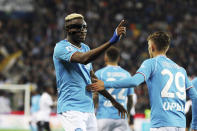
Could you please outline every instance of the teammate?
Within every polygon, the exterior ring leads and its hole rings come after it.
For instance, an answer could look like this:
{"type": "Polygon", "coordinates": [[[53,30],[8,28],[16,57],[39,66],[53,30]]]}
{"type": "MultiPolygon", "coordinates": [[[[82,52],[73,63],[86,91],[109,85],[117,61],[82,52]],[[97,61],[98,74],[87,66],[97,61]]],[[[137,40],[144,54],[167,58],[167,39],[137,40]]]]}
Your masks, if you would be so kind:
{"type": "Polygon", "coordinates": [[[134,92],[131,97],[130,95],[128,98],[128,102],[127,106],[128,104],[127,110],[128,108],[128,113],[130,113],[129,118],[129,125],[131,129],[131,131],[134,131],[134,120],[135,110],[135,106],[137,102],[137,96],[134,92]]]}
{"type": "Polygon", "coordinates": [[[31,111],[30,109],[31,113],[31,118],[30,123],[29,121],[31,131],[37,131],[37,125],[36,127],[37,120],[36,115],[37,117],[37,112],[39,111],[40,105],[39,107],[40,101],[39,103],[40,99],[41,95],[40,95],[39,91],[36,90],[32,92],[31,103],[31,111]]]}
{"type": "MultiPolygon", "coordinates": [[[[144,82],[145,81],[147,85],[149,93],[150,102],[151,108],[151,131],[185,131],[186,123],[185,115],[185,111],[186,91],[192,101],[192,103],[196,105],[197,103],[197,93],[194,87],[192,89],[192,85],[188,78],[187,74],[184,68],[181,67],[171,60],[165,56],[170,44],[170,38],[168,34],[164,32],[155,32],[148,37],[148,47],[149,53],[151,58],[144,61],[141,66],[133,77],[128,78],[117,81],[111,82],[104,81],[99,80],[95,80],[95,83],[91,84],[86,88],[95,91],[101,90],[105,88],[112,87],[116,88],[125,87],[123,88],[135,87],[144,82]]],[[[192,112],[194,117],[192,124],[192,129],[197,129],[196,112],[197,108],[193,106],[192,112]]]]}
{"type": "MultiPolygon", "coordinates": [[[[195,131],[197,131],[197,116],[196,112],[194,115],[193,110],[194,109],[195,109],[197,108],[197,104],[196,103],[192,103],[193,108],[192,109],[192,114],[193,112],[192,117],[192,127],[193,125],[192,129],[196,129],[195,131]]],[[[192,81],[192,83],[196,90],[197,92],[197,77],[195,77],[192,81]]],[[[194,110],[196,111],[197,111],[197,110],[194,110]]]]}
{"type": "MultiPolygon", "coordinates": [[[[96,113],[98,127],[98,131],[129,131],[130,129],[129,130],[128,120],[126,119],[120,119],[122,118],[118,115],[118,111],[112,106],[111,102],[101,95],[99,95],[98,99],[98,107],[96,113]]],[[[106,51],[104,58],[106,66],[106,67],[103,68],[99,70],[95,73],[98,79],[105,81],[115,81],[130,76],[130,73],[125,70],[119,66],[118,67],[118,62],[120,58],[118,48],[117,48],[113,46],[106,51]]],[[[133,88],[119,89],[110,88],[106,88],[107,91],[120,103],[126,108],[127,106],[127,96],[129,96],[133,94],[134,90],[133,88]]]]}
{"type": "MultiPolygon", "coordinates": [[[[65,23],[66,31],[67,35],[65,39],[57,43],[54,49],[53,60],[55,68],[56,73],[57,89],[58,94],[57,111],[60,115],[59,116],[61,120],[63,126],[66,131],[97,131],[97,127],[96,118],[94,112],[94,107],[92,97],[92,93],[86,90],[86,86],[91,83],[91,78],[95,77],[93,72],[92,65],[90,62],[94,60],[108,48],[112,45],[119,41],[121,35],[126,33],[126,29],[123,25],[125,20],[122,21],[116,29],[111,39],[107,42],[95,49],[91,50],[89,48],[84,42],[86,37],[87,31],[87,25],[85,21],[83,16],[79,14],[74,13],[69,15],[65,19],[65,23]]],[[[120,111],[123,118],[126,112],[126,111],[121,104],[117,103],[109,93],[105,90],[98,92],[100,93],[112,101],[112,104],[120,111]]]]}
{"type": "Polygon", "coordinates": [[[51,131],[50,127],[50,123],[49,122],[50,116],[52,109],[52,108],[54,104],[52,98],[53,93],[54,95],[54,91],[52,87],[46,87],[48,86],[44,87],[44,92],[42,94],[40,98],[39,105],[39,109],[36,115],[37,119],[37,127],[38,131],[44,131],[46,128],[46,131],[51,131]]]}

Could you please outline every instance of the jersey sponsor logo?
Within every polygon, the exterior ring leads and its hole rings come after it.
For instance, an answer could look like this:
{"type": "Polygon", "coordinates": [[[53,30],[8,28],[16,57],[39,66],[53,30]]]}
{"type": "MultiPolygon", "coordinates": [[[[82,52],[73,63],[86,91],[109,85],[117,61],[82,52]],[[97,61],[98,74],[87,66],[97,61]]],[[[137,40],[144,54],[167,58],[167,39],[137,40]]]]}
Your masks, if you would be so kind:
{"type": "Polygon", "coordinates": [[[184,108],[185,110],[184,105],[174,102],[164,102],[163,105],[163,109],[169,111],[167,110],[172,110],[170,111],[174,110],[184,112],[184,108]]]}
{"type": "Polygon", "coordinates": [[[75,131],[84,131],[80,128],[76,128],[78,129],[75,129],[75,131]]]}

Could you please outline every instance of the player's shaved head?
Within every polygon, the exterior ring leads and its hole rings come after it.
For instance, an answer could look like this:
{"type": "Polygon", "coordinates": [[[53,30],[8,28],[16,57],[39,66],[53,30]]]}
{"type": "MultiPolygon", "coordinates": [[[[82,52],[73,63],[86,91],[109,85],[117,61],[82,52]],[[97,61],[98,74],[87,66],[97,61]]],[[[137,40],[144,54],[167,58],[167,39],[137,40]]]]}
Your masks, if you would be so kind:
{"type": "Polygon", "coordinates": [[[160,32],[156,32],[154,33],[149,35],[147,40],[149,41],[149,40],[153,41],[156,46],[156,47],[158,51],[162,51],[168,49],[168,48],[170,44],[170,37],[166,32],[158,31],[160,32]]]}

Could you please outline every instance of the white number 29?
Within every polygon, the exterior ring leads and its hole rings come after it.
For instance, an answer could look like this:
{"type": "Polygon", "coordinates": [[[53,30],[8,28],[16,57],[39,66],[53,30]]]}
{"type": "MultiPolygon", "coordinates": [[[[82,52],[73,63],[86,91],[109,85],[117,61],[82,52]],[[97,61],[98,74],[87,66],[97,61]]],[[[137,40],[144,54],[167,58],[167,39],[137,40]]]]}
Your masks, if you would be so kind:
{"type": "Polygon", "coordinates": [[[176,94],[176,96],[180,99],[182,100],[186,99],[185,83],[185,77],[181,72],[177,72],[175,75],[175,77],[169,70],[165,69],[163,70],[162,70],[161,74],[164,75],[168,75],[169,77],[169,78],[165,86],[161,92],[161,97],[165,97],[174,98],[176,94]],[[168,92],[171,87],[172,83],[175,79],[175,85],[178,90],[179,91],[175,93],[169,92],[168,92]],[[180,84],[180,80],[183,80],[184,85],[182,87],[180,84]]]}

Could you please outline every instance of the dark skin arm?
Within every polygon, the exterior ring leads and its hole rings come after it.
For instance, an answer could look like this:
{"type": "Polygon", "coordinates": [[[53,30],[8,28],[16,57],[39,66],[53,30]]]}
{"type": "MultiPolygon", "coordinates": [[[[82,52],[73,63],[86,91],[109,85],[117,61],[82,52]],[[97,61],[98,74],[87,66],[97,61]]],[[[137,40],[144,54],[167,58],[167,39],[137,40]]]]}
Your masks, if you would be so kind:
{"type": "MultiPolygon", "coordinates": [[[[127,111],[130,118],[130,112],[133,105],[133,102],[132,95],[129,95],[128,98],[127,107],[127,111]]],[[[129,121],[131,120],[129,119],[128,119],[129,121]]]]}
{"type": "MultiPolygon", "coordinates": [[[[98,91],[98,93],[99,93],[105,97],[109,100],[110,100],[113,106],[119,111],[119,115],[121,115],[121,118],[125,118],[125,114],[128,115],[127,112],[122,105],[115,100],[111,95],[112,94],[108,93],[108,91],[104,89],[105,90],[98,91]]],[[[95,75],[93,70],[89,73],[91,74],[92,82],[94,82],[94,79],[97,79],[96,75],[95,75]]]]}
{"type": "Polygon", "coordinates": [[[133,105],[132,95],[129,95],[128,98],[127,106],[127,110],[129,113],[133,105]]]}
{"type": "MultiPolygon", "coordinates": [[[[96,59],[98,57],[112,45],[112,43],[111,45],[109,41],[105,43],[98,47],[87,52],[78,52],[74,53],[71,59],[71,62],[74,62],[83,64],[87,64],[92,61],[96,59]]],[[[126,29],[123,25],[126,23],[124,22],[126,21],[122,20],[116,29],[117,31],[118,36],[121,36],[122,34],[126,34],[126,29]]]]}

